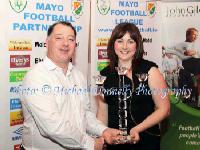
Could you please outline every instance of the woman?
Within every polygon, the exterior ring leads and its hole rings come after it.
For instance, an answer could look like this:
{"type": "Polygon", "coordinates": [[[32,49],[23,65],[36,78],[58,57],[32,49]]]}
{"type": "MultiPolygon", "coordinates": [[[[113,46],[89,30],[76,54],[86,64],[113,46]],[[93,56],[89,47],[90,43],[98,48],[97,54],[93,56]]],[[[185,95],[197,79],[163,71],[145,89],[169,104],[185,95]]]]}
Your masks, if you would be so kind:
{"type": "Polygon", "coordinates": [[[117,25],[113,31],[107,47],[108,55],[110,61],[109,66],[101,71],[101,75],[106,76],[106,79],[104,83],[104,88],[103,92],[104,98],[99,96],[99,105],[97,117],[111,128],[119,128],[119,101],[120,93],[114,92],[110,92],[115,89],[119,89],[119,76],[118,71],[115,69],[121,67],[127,68],[126,73],[124,78],[124,82],[126,86],[127,93],[126,97],[127,101],[127,127],[128,133],[131,137],[131,141],[127,143],[119,144],[120,140],[115,142],[115,145],[107,145],[107,150],[116,150],[120,149],[125,150],[160,150],[160,140],[159,123],[165,118],[169,115],[170,107],[169,99],[166,90],[166,84],[163,77],[159,71],[156,64],[152,62],[143,59],[143,52],[144,54],[142,39],[141,35],[138,29],[134,24],[128,23],[122,23],[117,25]]]}

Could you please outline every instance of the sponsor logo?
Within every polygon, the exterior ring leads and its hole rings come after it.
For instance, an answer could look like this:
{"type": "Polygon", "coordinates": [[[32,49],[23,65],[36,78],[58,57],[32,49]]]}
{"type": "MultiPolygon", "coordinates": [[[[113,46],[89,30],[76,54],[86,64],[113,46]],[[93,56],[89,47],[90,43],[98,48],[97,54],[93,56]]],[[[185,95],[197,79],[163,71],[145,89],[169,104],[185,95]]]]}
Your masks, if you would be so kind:
{"type": "Polygon", "coordinates": [[[10,110],[21,109],[22,107],[21,102],[19,98],[15,98],[17,99],[10,99],[10,110]]]}
{"type": "Polygon", "coordinates": [[[105,15],[109,12],[110,8],[110,3],[111,5],[110,0],[97,0],[97,7],[100,14],[105,15]]]}
{"type": "Polygon", "coordinates": [[[143,43],[152,43],[152,38],[143,38],[143,43]]]}
{"type": "Polygon", "coordinates": [[[98,59],[108,59],[107,50],[105,49],[98,49],[98,59]]]}
{"type": "Polygon", "coordinates": [[[18,82],[22,81],[27,71],[11,71],[10,74],[10,82],[18,82]]]}
{"type": "Polygon", "coordinates": [[[29,40],[10,40],[8,44],[9,48],[8,47],[9,51],[31,51],[32,49],[32,42],[29,40]]]}
{"type": "Polygon", "coordinates": [[[109,38],[98,38],[96,42],[96,46],[107,46],[109,38]]]}
{"type": "Polygon", "coordinates": [[[22,140],[20,139],[22,139],[22,135],[23,127],[20,127],[12,133],[14,133],[14,136],[12,136],[12,141],[22,140]]]}
{"type": "Polygon", "coordinates": [[[37,57],[37,59],[36,57],[34,63],[36,64],[43,61],[43,58],[41,58],[37,57]]]}
{"type": "Polygon", "coordinates": [[[98,31],[101,32],[106,32],[104,33],[108,32],[112,32],[113,29],[109,28],[99,28],[98,31]]]}
{"type": "Polygon", "coordinates": [[[10,68],[17,68],[30,67],[30,55],[10,55],[10,68]]]}
{"type": "Polygon", "coordinates": [[[107,67],[109,62],[97,62],[97,70],[100,71],[104,69],[106,67],[107,67]]]}
{"type": "Polygon", "coordinates": [[[10,87],[10,93],[19,93],[21,90],[22,85],[17,85],[19,86],[14,86],[10,87]]]}
{"type": "Polygon", "coordinates": [[[72,8],[72,13],[75,17],[76,18],[81,18],[79,17],[83,14],[84,0],[72,0],[71,6],[72,8]]]}
{"type": "Polygon", "coordinates": [[[9,0],[11,8],[16,12],[19,13],[21,12],[26,8],[27,4],[27,0],[9,0]]]}
{"type": "Polygon", "coordinates": [[[147,15],[151,17],[155,16],[156,12],[156,2],[154,1],[147,1],[146,4],[146,9],[147,15]]]}
{"type": "Polygon", "coordinates": [[[14,133],[18,135],[22,135],[23,129],[23,127],[19,127],[18,129],[13,132],[14,133]]]}
{"type": "Polygon", "coordinates": [[[14,150],[20,150],[20,144],[16,144],[15,146],[14,144],[14,150]]]}
{"type": "Polygon", "coordinates": [[[35,42],[35,47],[46,47],[46,43],[44,42],[35,42]]]}
{"type": "Polygon", "coordinates": [[[198,5],[189,5],[185,6],[173,5],[174,6],[166,7],[166,17],[187,17],[198,16],[200,13],[200,6],[198,5]]]}
{"type": "Polygon", "coordinates": [[[14,112],[10,112],[10,126],[19,125],[19,124],[23,124],[23,119],[24,121],[23,116],[22,110],[14,112]]]}

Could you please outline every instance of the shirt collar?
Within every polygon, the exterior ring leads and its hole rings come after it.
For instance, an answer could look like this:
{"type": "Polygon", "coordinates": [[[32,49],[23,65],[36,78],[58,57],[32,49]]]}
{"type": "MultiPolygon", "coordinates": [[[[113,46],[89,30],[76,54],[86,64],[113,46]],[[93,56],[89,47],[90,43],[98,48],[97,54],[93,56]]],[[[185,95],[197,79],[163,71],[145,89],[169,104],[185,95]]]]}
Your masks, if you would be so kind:
{"type": "MultiPolygon", "coordinates": [[[[59,69],[63,69],[59,67],[55,64],[54,63],[53,61],[46,56],[44,60],[44,63],[48,70],[54,70],[58,68],[59,69]]],[[[73,68],[73,66],[71,62],[69,62],[67,71],[67,75],[70,74],[73,68]]]]}

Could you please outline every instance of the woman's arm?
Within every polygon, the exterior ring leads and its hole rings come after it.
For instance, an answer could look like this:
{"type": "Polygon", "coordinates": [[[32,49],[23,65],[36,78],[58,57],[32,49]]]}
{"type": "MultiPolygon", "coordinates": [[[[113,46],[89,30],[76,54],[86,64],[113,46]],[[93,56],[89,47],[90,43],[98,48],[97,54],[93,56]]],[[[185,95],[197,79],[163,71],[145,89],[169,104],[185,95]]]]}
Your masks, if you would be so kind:
{"type": "Polygon", "coordinates": [[[133,128],[132,128],[130,133],[133,137],[133,140],[135,136],[135,142],[139,141],[139,133],[159,123],[169,115],[170,111],[170,105],[168,92],[166,84],[164,79],[162,75],[159,70],[156,67],[152,67],[148,73],[149,73],[149,77],[148,84],[151,90],[156,92],[152,92],[153,102],[154,100],[155,106],[155,111],[139,124],[133,128]]]}

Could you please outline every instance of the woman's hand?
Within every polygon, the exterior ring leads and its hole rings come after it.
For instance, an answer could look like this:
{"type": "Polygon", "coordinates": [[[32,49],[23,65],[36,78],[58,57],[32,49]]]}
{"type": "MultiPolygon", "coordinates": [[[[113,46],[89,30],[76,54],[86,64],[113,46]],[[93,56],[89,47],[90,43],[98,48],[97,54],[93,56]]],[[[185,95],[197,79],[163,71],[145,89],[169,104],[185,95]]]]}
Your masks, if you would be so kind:
{"type": "Polygon", "coordinates": [[[131,143],[135,144],[138,143],[140,139],[139,132],[136,128],[132,128],[130,131],[131,141],[131,143]]]}

